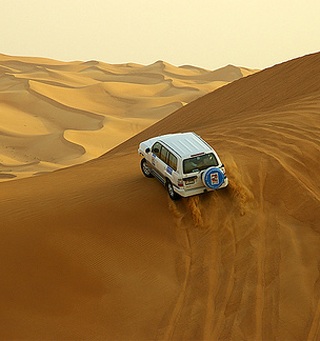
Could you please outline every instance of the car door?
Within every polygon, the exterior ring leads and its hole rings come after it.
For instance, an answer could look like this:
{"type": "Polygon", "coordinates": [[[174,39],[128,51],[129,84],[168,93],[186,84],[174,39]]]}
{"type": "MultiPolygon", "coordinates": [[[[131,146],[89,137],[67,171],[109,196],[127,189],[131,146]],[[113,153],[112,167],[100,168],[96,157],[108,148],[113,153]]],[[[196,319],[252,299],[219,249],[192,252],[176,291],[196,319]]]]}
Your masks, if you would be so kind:
{"type": "Polygon", "coordinates": [[[158,163],[160,155],[161,145],[159,142],[157,142],[152,146],[151,151],[151,163],[153,167],[157,172],[158,170],[158,163]]]}
{"type": "Polygon", "coordinates": [[[168,174],[167,169],[168,171],[168,166],[169,152],[167,148],[162,145],[161,146],[159,158],[158,165],[158,169],[161,174],[164,178],[167,177],[168,174]]]}
{"type": "Polygon", "coordinates": [[[161,159],[161,151],[162,147],[161,143],[157,142],[152,146],[151,151],[151,163],[154,170],[158,179],[165,183],[164,168],[164,163],[161,159]]]}

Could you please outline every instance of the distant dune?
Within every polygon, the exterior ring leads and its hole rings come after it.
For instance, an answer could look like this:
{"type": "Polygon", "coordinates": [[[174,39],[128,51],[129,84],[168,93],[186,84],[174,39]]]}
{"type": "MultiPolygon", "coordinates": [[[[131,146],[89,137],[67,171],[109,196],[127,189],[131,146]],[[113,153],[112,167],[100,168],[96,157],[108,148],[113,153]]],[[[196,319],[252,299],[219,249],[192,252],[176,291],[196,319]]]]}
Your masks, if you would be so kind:
{"type": "MultiPolygon", "coordinates": [[[[320,341],[320,160],[320,52],[286,62],[231,83],[190,103],[94,160],[39,176],[1,183],[0,198],[1,223],[0,228],[0,306],[0,340],[246,340],[320,341]],[[227,189],[172,202],[159,182],[142,176],[137,151],[139,142],[154,135],[179,131],[195,131],[214,146],[225,165],[231,183],[227,189]]],[[[43,124],[44,119],[27,121],[35,128],[25,127],[23,141],[30,134],[29,147],[36,148],[38,135],[31,133],[38,128],[40,136],[55,131],[57,140],[69,121],[63,121],[66,106],[75,108],[76,103],[72,96],[67,96],[67,86],[54,97],[58,116],[50,116],[49,101],[42,101],[42,97],[54,92],[53,83],[33,84],[29,85],[41,100],[43,111],[51,125],[43,124]]],[[[100,125],[97,100],[96,113],[84,110],[78,128],[88,120],[93,130],[100,125]]],[[[7,76],[8,92],[17,88],[21,97],[25,96],[31,104],[30,89],[21,92],[27,81],[16,84],[14,76],[7,76]]],[[[15,124],[7,128],[7,136],[17,134],[15,124]]],[[[77,64],[73,67],[87,69],[100,64],[77,64]]],[[[162,63],[155,63],[155,69],[172,68],[162,63]]],[[[133,93],[127,100],[133,101],[137,88],[128,86],[133,93]]],[[[98,84],[97,94],[90,92],[96,99],[102,86],[98,84]]],[[[95,70],[96,77],[103,77],[103,72],[95,70]]],[[[22,109],[15,107],[17,113],[23,116],[22,109]]],[[[175,86],[168,89],[176,94],[175,86]]],[[[19,64],[12,64],[10,68],[17,68],[19,64]]],[[[60,146],[55,152],[62,153],[60,146]]]]}
{"type": "Polygon", "coordinates": [[[84,62],[63,62],[40,58],[15,57],[0,55],[0,181],[19,177],[19,178],[50,171],[86,161],[95,158],[186,104],[230,82],[258,71],[229,65],[214,72],[191,66],[176,67],[162,61],[146,66],[135,64],[112,65],[96,61],[84,62]]]}

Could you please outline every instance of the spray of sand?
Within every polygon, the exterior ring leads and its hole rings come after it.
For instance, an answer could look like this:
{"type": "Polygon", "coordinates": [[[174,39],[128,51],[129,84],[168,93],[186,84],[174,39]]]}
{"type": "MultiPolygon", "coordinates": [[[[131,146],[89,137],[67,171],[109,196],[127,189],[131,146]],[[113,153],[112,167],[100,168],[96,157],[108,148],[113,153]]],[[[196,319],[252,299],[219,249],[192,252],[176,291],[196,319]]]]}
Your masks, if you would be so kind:
{"type": "Polygon", "coordinates": [[[201,207],[200,196],[191,196],[193,197],[184,198],[178,203],[172,201],[168,199],[168,203],[169,209],[172,213],[175,220],[176,226],[180,228],[185,228],[188,226],[199,228],[204,228],[205,226],[201,207]]]}
{"type": "Polygon", "coordinates": [[[185,202],[186,206],[190,211],[193,224],[194,227],[199,228],[204,228],[205,226],[202,212],[200,202],[200,196],[195,196],[187,198],[185,202]]]}
{"type": "Polygon", "coordinates": [[[238,167],[236,163],[233,158],[229,156],[228,161],[228,169],[227,167],[228,173],[229,183],[228,190],[231,194],[234,202],[240,212],[241,217],[246,214],[248,207],[248,203],[253,200],[254,197],[253,194],[246,184],[243,178],[244,175],[240,172],[238,167]]]}

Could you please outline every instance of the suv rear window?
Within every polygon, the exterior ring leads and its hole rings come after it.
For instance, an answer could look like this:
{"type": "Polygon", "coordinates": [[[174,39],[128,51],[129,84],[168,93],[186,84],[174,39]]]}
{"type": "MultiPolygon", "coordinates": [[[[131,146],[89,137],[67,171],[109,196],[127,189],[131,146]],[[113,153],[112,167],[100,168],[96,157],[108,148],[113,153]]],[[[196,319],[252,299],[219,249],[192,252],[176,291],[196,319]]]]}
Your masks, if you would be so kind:
{"type": "Polygon", "coordinates": [[[210,154],[206,154],[183,160],[183,170],[184,174],[186,174],[203,170],[213,166],[218,166],[218,162],[214,154],[212,153],[208,153],[210,154]]]}

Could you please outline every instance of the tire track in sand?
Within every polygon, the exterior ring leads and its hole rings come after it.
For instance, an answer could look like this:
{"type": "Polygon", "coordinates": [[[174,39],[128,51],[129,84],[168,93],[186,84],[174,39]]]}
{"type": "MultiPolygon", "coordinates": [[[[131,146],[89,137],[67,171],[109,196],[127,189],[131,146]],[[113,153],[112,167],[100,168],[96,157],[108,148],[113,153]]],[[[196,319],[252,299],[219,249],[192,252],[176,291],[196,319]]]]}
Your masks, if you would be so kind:
{"type": "Polygon", "coordinates": [[[258,235],[257,260],[257,272],[256,295],[256,307],[255,311],[256,323],[256,332],[255,337],[259,340],[263,340],[263,324],[264,298],[264,289],[265,285],[264,268],[265,264],[264,263],[266,256],[266,247],[265,243],[266,237],[265,225],[264,200],[263,196],[265,183],[266,183],[266,167],[261,164],[263,160],[261,160],[259,172],[259,180],[260,187],[259,196],[260,194],[259,203],[259,207],[261,214],[259,220],[259,227],[257,226],[258,235]]]}
{"type": "Polygon", "coordinates": [[[190,237],[188,229],[182,226],[182,221],[185,215],[178,207],[176,203],[168,199],[170,201],[168,203],[169,209],[172,213],[174,217],[175,224],[179,235],[178,236],[179,241],[182,241],[183,246],[185,249],[186,254],[184,260],[184,271],[185,275],[184,280],[182,284],[181,289],[176,301],[172,312],[166,324],[166,328],[164,332],[160,333],[158,332],[157,339],[168,340],[172,339],[179,319],[183,308],[186,294],[187,287],[189,280],[191,270],[192,260],[192,253],[190,237]]]}
{"type": "Polygon", "coordinates": [[[227,336],[230,331],[227,325],[232,329],[236,316],[231,314],[226,325],[225,313],[230,313],[231,306],[240,305],[242,300],[243,292],[243,286],[233,278],[239,270],[235,268],[235,264],[230,264],[230,250],[234,255],[237,251],[236,240],[240,237],[235,235],[233,215],[227,215],[226,208],[232,206],[237,218],[245,215],[249,207],[252,196],[251,191],[244,185],[238,168],[234,164],[233,179],[229,190],[221,191],[202,196],[191,197],[178,202],[169,201],[169,208],[173,215],[177,232],[177,239],[185,250],[183,270],[184,276],[178,296],[172,308],[163,321],[162,326],[158,331],[157,339],[178,339],[189,338],[205,339],[214,336],[227,336]],[[226,261],[229,269],[225,274],[223,281],[227,286],[222,285],[221,280],[217,276],[222,259],[226,261]],[[228,241],[228,250],[222,245],[220,240],[225,228],[228,229],[228,240],[231,236],[231,245],[228,241]],[[200,320],[204,321],[201,327],[195,322],[200,320]],[[217,301],[217,294],[225,299],[217,301]],[[190,302],[198,302],[191,305],[190,302]]]}
{"type": "MultiPolygon", "coordinates": [[[[167,320],[165,328],[162,328],[162,332],[158,332],[157,339],[162,339],[167,340],[174,339],[177,328],[182,317],[183,311],[186,305],[186,298],[192,289],[189,288],[189,284],[193,282],[191,278],[193,272],[192,270],[195,265],[195,261],[198,265],[198,259],[194,260],[194,255],[196,244],[200,242],[202,237],[198,240],[195,240],[195,236],[201,231],[206,234],[205,230],[207,227],[204,221],[204,218],[200,206],[200,200],[199,196],[195,196],[183,200],[179,203],[173,202],[170,200],[168,204],[169,208],[173,215],[177,232],[177,236],[178,242],[182,245],[185,250],[186,254],[184,258],[184,280],[181,286],[180,292],[177,298],[170,316],[167,320]]],[[[180,336],[181,331],[179,331],[180,336]]]]}
{"type": "MultiPolygon", "coordinates": [[[[319,299],[317,303],[317,306],[315,311],[313,320],[308,335],[307,341],[316,341],[320,339],[320,296],[319,299]]],[[[318,287],[320,287],[319,282],[320,282],[320,278],[318,278],[317,284],[318,282],[318,287]]],[[[318,264],[319,274],[320,272],[320,263],[318,263],[318,264]]]]}

